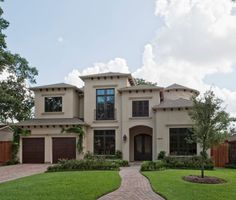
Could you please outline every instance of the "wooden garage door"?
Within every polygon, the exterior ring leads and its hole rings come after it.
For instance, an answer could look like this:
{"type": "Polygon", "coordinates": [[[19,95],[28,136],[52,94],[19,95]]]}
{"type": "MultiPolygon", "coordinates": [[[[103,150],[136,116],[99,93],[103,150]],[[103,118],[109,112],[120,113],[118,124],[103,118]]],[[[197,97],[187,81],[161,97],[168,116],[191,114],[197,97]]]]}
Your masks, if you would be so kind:
{"type": "Polygon", "coordinates": [[[60,159],[76,159],[76,138],[65,138],[59,137],[61,138],[53,138],[53,163],[59,162],[57,161],[60,159]]]}
{"type": "Polygon", "coordinates": [[[22,154],[23,154],[22,158],[23,163],[44,163],[45,145],[44,138],[23,138],[22,141],[23,148],[22,150],[22,154]]]}

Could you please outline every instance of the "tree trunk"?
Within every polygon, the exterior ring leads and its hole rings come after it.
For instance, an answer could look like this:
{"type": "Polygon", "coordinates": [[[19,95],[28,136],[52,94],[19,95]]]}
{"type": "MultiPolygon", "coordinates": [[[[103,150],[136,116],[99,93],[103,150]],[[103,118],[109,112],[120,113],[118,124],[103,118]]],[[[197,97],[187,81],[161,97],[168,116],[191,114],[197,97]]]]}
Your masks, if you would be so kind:
{"type": "Polygon", "coordinates": [[[201,153],[202,160],[201,161],[201,178],[204,178],[205,176],[204,172],[205,166],[205,162],[207,158],[207,153],[205,149],[204,147],[201,153]]]}
{"type": "Polygon", "coordinates": [[[202,178],[206,177],[204,175],[204,160],[202,161],[201,170],[201,178],[202,178]]]}

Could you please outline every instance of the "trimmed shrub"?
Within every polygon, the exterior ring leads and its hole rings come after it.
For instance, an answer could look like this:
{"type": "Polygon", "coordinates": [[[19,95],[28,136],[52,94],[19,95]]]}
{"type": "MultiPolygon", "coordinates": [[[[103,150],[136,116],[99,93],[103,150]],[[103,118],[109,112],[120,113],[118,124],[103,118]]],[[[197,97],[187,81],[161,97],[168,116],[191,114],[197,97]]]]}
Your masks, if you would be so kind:
{"type": "Polygon", "coordinates": [[[127,160],[115,159],[111,160],[107,159],[107,161],[110,161],[115,163],[120,167],[128,167],[129,166],[129,162],[127,160]]]}
{"type": "Polygon", "coordinates": [[[20,163],[18,159],[13,159],[9,160],[5,163],[2,164],[4,165],[15,165],[20,163]]]}
{"type": "MultiPolygon", "coordinates": [[[[199,156],[184,157],[172,156],[168,156],[164,158],[165,164],[166,162],[166,167],[169,168],[186,169],[200,169],[201,167],[201,157],[199,156]]],[[[214,169],[214,165],[211,159],[209,157],[205,162],[205,169],[209,170],[213,170],[214,169]]]]}
{"type": "Polygon", "coordinates": [[[236,165],[234,164],[227,164],[225,167],[225,168],[236,169],[236,165]]]}
{"type": "Polygon", "coordinates": [[[159,160],[163,160],[166,156],[166,152],[164,151],[160,151],[157,158],[159,160]]]}
{"type": "Polygon", "coordinates": [[[113,159],[111,160],[116,159],[122,159],[122,152],[118,150],[115,152],[115,155],[95,155],[92,153],[88,151],[86,154],[85,152],[84,159],[94,160],[98,160],[113,159]]]}
{"type": "MultiPolygon", "coordinates": [[[[141,171],[155,171],[162,170],[167,168],[176,169],[201,169],[201,158],[200,156],[182,157],[178,157],[168,156],[163,159],[164,160],[150,161],[144,161],[141,166],[141,171]]],[[[214,165],[211,159],[207,159],[205,163],[205,169],[209,170],[213,170],[214,169],[214,165]]]]}
{"type": "Polygon", "coordinates": [[[156,160],[158,161],[144,161],[141,166],[141,171],[157,171],[165,169],[165,162],[161,160],[156,160]]]}
{"type": "Polygon", "coordinates": [[[67,160],[63,159],[58,162],[58,164],[51,166],[48,167],[47,171],[49,172],[68,171],[75,171],[94,170],[118,170],[119,168],[120,167],[127,166],[128,161],[118,160],[96,160],[92,159],[76,160],[67,160]]]}
{"type": "Polygon", "coordinates": [[[115,153],[116,160],[117,159],[122,159],[123,155],[124,154],[120,151],[118,149],[115,153]]]}

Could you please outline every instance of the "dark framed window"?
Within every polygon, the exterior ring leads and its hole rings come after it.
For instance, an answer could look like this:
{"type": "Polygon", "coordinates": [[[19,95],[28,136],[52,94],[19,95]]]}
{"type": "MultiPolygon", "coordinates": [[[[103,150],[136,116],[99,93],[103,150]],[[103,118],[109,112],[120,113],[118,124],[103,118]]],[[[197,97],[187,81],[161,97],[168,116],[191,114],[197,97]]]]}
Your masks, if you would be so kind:
{"type": "Polygon", "coordinates": [[[192,133],[191,129],[187,128],[170,128],[170,155],[196,155],[197,153],[197,144],[195,143],[190,143],[188,142],[188,138],[191,138],[192,133]]]}
{"type": "Polygon", "coordinates": [[[110,88],[108,89],[97,89],[96,92],[96,120],[114,120],[115,116],[114,110],[115,111],[114,105],[115,101],[115,93],[114,89],[110,88]]]}
{"type": "Polygon", "coordinates": [[[132,116],[135,117],[142,117],[149,116],[149,101],[147,100],[143,101],[133,101],[132,104],[132,116]]]}
{"type": "Polygon", "coordinates": [[[45,112],[62,112],[62,97],[45,97],[45,112]]]}
{"type": "Polygon", "coordinates": [[[94,154],[97,155],[114,155],[115,153],[115,130],[95,130],[94,133],[94,154]]]}

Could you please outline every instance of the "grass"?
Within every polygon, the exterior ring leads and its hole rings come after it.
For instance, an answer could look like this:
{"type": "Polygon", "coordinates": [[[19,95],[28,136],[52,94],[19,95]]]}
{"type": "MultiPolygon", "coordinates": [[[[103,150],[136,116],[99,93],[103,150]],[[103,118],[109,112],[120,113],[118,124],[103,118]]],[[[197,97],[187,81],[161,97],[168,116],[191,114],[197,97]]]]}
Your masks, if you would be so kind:
{"type": "Polygon", "coordinates": [[[79,172],[68,172],[46,173],[23,178],[16,180],[0,184],[0,200],[40,200],[44,199],[51,200],[94,200],[101,196],[114,190],[118,188],[121,181],[117,171],[83,171],[79,172]]]}
{"type": "Polygon", "coordinates": [[[227,183],[215,185],[202,184],[190,183],[183,180],[182,181],[182,177],[188,175],[199,175],[201,171],[193,170],[170,170],[150,172],[143,172],[144,175],[149,178],[153,188],[156,192],[160,194],[168,200],[236,200],[236,169],[217,169],[213,171],[206,171],[206,176],[213,176],[225,179],[227,183]]]}

